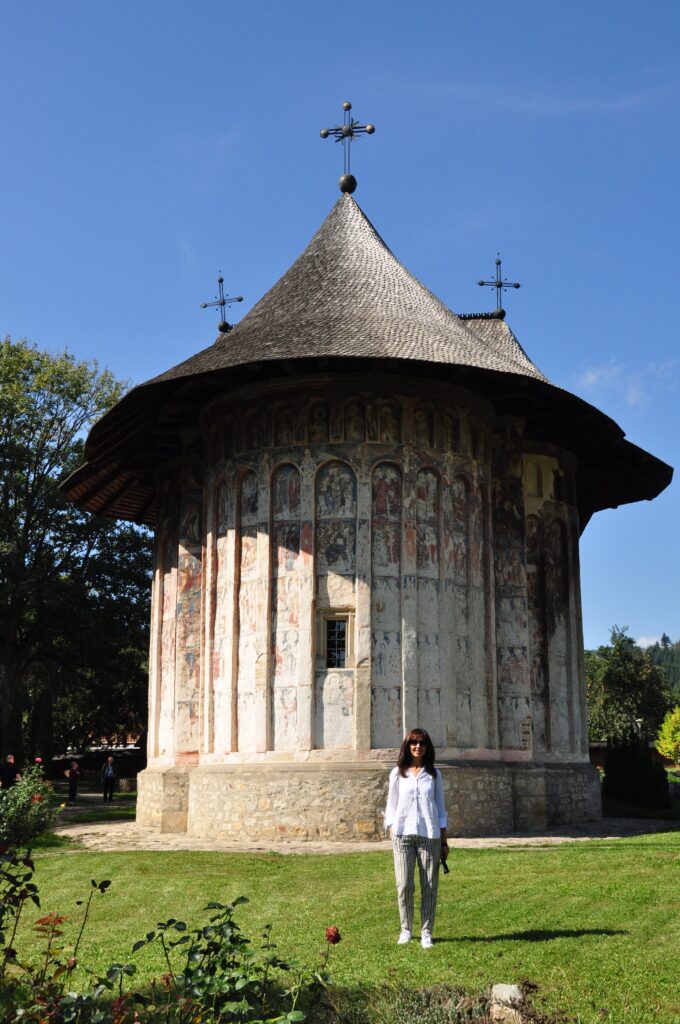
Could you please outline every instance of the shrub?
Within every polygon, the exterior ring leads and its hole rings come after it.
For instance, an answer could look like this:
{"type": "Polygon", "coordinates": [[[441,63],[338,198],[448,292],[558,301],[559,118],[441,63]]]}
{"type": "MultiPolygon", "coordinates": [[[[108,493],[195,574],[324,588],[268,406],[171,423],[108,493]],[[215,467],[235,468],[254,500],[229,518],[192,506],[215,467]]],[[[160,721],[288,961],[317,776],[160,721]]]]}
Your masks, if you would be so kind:
{"type": "Polygon", "coordinates": [[[53,823],[58,813],[52,799],[53,793],[51,784],[45,779],[41,765],[35,764],[22,769],[21,778],[10,788],[0,791],[0,843],[6,847],[15,848],[25,847],[53,823]]]}
{"type": "Polygon", "coordinates": [[[656,744],[657,749],[661,755],[671,760],[680,768],[680,706],[676,706],[672,711],[668,712],[663,722],[659,732],[656,744]]]}
{"type": "Polygon", "coordinates": [[[603,792],[604,797],[619,799],[642,807],[665,808],[670,807],[670,802],[667,775],[663,767],[654,758],[653,753],[645,741],[638,739],[631,739],[624,742],[609,743],[605,754],[603,792]]]}
{"type": "Polygon", "coordinates": [[[32,881],[33,865],[29,856],[9,852],[0,856],[0,1023],[5,1024],[224,1024],[237,1021],[252,1024],[295,1024],[307,1018],[298,1005],[310,1003],[312,995],[328,990],[329,978],[325,970],[332,946],[341,940],[335,926],[326,930],[327,947],[318,971],[305,971],[279,957],[271,937],[271,925],[266,926],[259,944],[253,944],[241,931],[233,916],[237,907],[248,901],[241,896],[228,904],[213,902],[207,905],[208,919],[193,929],[174,917],[159,923],[132,947],[132,954],[150,944],[160,945],[167,970],[142,993],[129,988],[137,970],[133,963],[113,962],[101,977],[80,964],[80,950],[93,899],[107,892],[111,882],[92,880],[88,898],[78,902],[83,908],[74,945],[65,941],[65,916],[53,913],[43,914],[33,925],[43,944],[37,963],[29,963],[15,947],[20,917],[30,901],[40,907],[38,889],[32,881]],[[90,975],[91,981],[79,990],[74,972],[78,968],[90,975]]]}

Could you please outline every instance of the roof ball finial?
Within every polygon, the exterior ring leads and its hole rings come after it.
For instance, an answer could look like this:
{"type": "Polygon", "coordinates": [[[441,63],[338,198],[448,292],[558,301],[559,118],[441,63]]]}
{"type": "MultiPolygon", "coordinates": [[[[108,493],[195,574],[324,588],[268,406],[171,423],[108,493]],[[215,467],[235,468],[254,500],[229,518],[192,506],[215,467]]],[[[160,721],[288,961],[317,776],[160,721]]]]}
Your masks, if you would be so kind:
{"type": "Polygon", "coordinates": [[[362,125],[356,120],[351,117],[352,103],[345,100],[342,104],[343,112],[343,124],[332,128],[323,128],[320,132],[321,137],[325,139],[332,135],[337,141],[342,143],[344,163],[343,173],[339,180],[339,186],[342,193],[350,194],[354,192],[357,186],[357,180],[350,172],[350,148],[352,141],[362,134],[372,135],[375,131],[375,125],[371,124],[362,125]]]}

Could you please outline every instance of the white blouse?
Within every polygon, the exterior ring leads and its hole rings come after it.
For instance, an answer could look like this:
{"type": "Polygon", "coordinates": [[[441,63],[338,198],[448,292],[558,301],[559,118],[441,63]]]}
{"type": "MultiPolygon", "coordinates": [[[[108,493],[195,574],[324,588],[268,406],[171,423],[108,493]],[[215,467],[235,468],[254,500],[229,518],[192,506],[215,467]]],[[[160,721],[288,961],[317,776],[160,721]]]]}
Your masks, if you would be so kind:
{"type": "Polygon", "coordinates": [[[396,766],[390,774],[388,797],[385,815],[385,829],[392,828],[394,835],[418,835],[436,839],[447,826],[447,816],[444,804],[442,776],[436,767],[434,779],[424,768],[416,775],[408,771],[406,777],[401,776],[396,766]]]}

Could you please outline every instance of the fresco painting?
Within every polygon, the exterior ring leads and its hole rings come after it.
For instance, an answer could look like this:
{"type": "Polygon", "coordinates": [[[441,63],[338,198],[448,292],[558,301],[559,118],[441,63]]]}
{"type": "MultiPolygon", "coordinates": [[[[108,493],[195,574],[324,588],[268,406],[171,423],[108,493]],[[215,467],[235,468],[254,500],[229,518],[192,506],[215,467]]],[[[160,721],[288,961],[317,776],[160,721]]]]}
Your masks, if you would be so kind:
{"type": "Polygon", "coordinates": [[[275,421],[275,444],[281,446],[294,444],[295,439],[295,423],[293,410],[287,407],[277,410],[275,421]]]}
{"type": "Polygon", "coordinates": [[[279,751],[290,751],[296,748],[297,723],[297,701],[298,693],[296,685],[286,686],[282,682],[275,685],[272,695],[272,708],[273,730],[272,740],[274,748],[279,751]]]}
{"type": "Polygon", "coordinates": [[[295,466],[287,464],[277,468],[272,477],[272,546],[271,647],[271,745],[274,750],[291,750],[294,746],[297,726],[296,719],[299,654],[300,598],[301,486],[300,472],[295,466]]]}
{"type": "Polygon", "coordinates": [[[258,487],[257,476],[254,471],[250,470],[244,474],[241,480],[240,491],[240,501],[239,505],[241,525],[253,525],[257,523],[258,503],[258,487]]]}
{"type": "Polygon", "coordinates": [[[176,606],[175,722],[175,750],[182,754],[198,751],[198,708],[200,681],[200,614],[202,583],[202,573],[200,523],[201,515],[199,502],[192,496],[184,499],[180,514],[181,529],[177,567],[176,606]]]}
{"type": "Polygon", "coordinates": [[[371,744],[376,747],[392,747],[400,743],[403,726],[402,717],[401,586],[401,499],[402,487],[400,470],[391,463],[381,463],[374,468],[372,480],[371,553],[373,586],[371,596],[372,626],[371,638],[372,664],[372,689],[371,744]]]}
{"type": "Polygon", "coordinates": [[[436,745],[441,745],[444,739],[444,722],[441,712],[441,688],[442,682],[439,638],[441,605],[440,582],[440,554],[439,547],[440,525],[440,479],[433,469],[420,469],[416,477],[416,555],[418,598],[417,607],[417,646],[418,716],[422,726],[430,732],[436,745]]]}
{"type": "Polygon", "coordinates": [[[344,575],[354,574],[356,565],[355,551],[356,545],[356,528],[354,523],[340,521],[319,523],[317,530],[317,570],[318,574],[333,573],[344,575]]]}
{"type": "Polygon", "coordinates": [[[432,448],[432,415],[428,410],[420,409],[416,409],[414,416],[414,431],[416,444],[428,448],[432,448]]]}
{"type": "Polygon", "coordinates": [[[365,441],[365,412],[363,404],[358,401],[350,401],[345,405],[344,428],[344,436],[347,441],[360,442],[365,441]]]}
{"type": "Polygon", "coordinates": [[[329,416],[328,407],[325,402],[316,402],[310,407],[307,417],[307,437],[310,442],[323,442],[328,441],[329,433],[329,416]]]}
{"type": "Polygon", "coordinates": [[[167,713],[160,713],[158,726],[158,752],[160,756],[168,756],[172,754],[174,741],[174,688],[176,637],[176,572],[174,562],[174,545],[169,539],[162,543],[162,551],[160,560],[162,596],[160,614],[161,621],[160,626],[159,707],[167,713]],[[171,709],[170,714],[166,712],[171,709]]]}
{"type": "Polygon", "coordinates": [[[323,467],[319,472],[317,478],[317,519],[347,519],[356,517],[356,477],[351,468],[343,463],[337,462],[332,462],[323,467]]]}
{"type": "Polygon", "coordinates": [[[300,473],[296,466],[288,464],[278,468],[272,478],[272,503],[273,517],[274,521],[298,520],[300,515],[300,473]]]}
{"type": "Polygon", "coordinates": [[[446,450],[454,452],[458,452],[460,448],[459,438],[460,434],[458,419],[452,415],[447,413],[444,417],[443,428],[444,426],[444,445],[446,450]]]}
{"type": "Polygon", "coordinates": [[[258,508],[258,488],[257,475],[250,469],[241,479],[239,497],[240,523],[238,560],[240,567],[240,577],[238,599],[238,633],[237,662],[238,750],[245,751],[254,749],[254,726],[245,709],[254,705],[256,649],[256,635],[258,627],[257,534],[258,508]]]}
{"type": "Polygon", "coordinates": [[[244,424],[244,450],[250,450],[259,448],[261,443],[260,434],[260,418],[257,409],[250,409],[246,414],[244,424]]]}
{"type": "Polygon", "coordinates": [[[398,411],[393,405],[384,405],[380,407],[379,416],[379,440],[383,443],[398,443],[400,440],[400,416],[398,411]]]}

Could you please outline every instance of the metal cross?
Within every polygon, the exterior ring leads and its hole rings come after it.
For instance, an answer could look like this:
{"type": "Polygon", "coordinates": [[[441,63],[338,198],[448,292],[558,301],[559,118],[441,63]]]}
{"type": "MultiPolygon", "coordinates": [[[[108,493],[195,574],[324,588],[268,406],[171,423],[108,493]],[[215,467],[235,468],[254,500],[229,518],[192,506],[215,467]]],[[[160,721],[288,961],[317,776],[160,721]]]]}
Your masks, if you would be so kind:
{"type": "Polygon", "coordinates": [[[341,192],[350,194],[354,192],[357,186],[356,178],[350,172],[350,149],[352,141],[361,134],[373,134],[376,127],[372,124],[361,125],[357,120],[352,118],[350,112],[353,104],[346,100],[343,104],[343,125],[332,128],[322,128],[320,134],[323,139],[333,136],[337,142],[341,142],[343,147],[343,174],[338,181],[341,192]]]}
{"type": "Polygon", "coordinates": [[[243,296],[225,297],[223,285],[224,280],[220,270],[218,278],[219,297],[211,302],[200,303],[202,309],[217,306],[221,315],[221,319],[217,326],[220,333],[226,334],[232,329],[232,325],[227,322],[224,315],[225,306],[234,302],[239,302],[243,301],[243,296]]]}
{"type": "Polygon", "coordinates": [[[521,287],[520,283],[514,282],[510,282],[502,278],[500,253],[498,253],[495,261],[496,269],[496,280],[488,281],[481,280],[477,282],[479,286],[487,286],[495,288],[497,293],[497,308],[501,309],[502,292],[511,288],[518,289],[521,287]]]}

